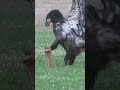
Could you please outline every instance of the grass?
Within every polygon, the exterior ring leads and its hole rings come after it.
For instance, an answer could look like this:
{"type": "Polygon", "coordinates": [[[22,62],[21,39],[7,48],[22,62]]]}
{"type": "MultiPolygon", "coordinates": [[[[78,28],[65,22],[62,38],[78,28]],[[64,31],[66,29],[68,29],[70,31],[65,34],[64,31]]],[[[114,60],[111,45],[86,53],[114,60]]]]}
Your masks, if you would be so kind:
{"type": "MultiPolygon", "coordinates": [[[[36,54],[35,59],[36,57],[35,78],[35,84],[36,90],[85,90],[85,57],[84,53],[83,53],[76,58],[76,61],[74,65],[72,66],[65,66],[64,63],[64,58],[65,52],[61,46],[58,46],[58,48],[56,50],[52,51],[52,59],[53,67],[49,67],[47,64],[47,60],[44,52],[45,48],[46,47],[50,47],[51,44],[54,39],[54,37],[53,33],[51,29],[51,26],[50,28],[42,27],[37,27],[35,33],[35,50],[36,54]]],[[[97,76],[96,81],[95,85],[94,90],[119,90],[120,88],[120,64],[114,61],[107,65],[106,68],[98,73],[98,78],[97,76]]]]}
{"type": "MultiPolygon", "coordinates": [[[[0,16],[0,29],[1,27],[0,34],[0,85],[0,90],[31,90],[31,85],[30,80],[27,75],[26,68],[22,61],[23,53],[24,49],[30,49],[30,48],[35,45],[32,44],[34,40],[34,24],[32,27],[31,23],[31,19],[32,19],[34,23],[34,12],[31,16],[31,5],[23,0],[18,0],[20,1],[13,2],[6,4],[6,0],[4,3],[7,5],[2,4],[1,8],[2,8],[0,16]]],[[[85,84],[84,79],[85,81],[85,60],[84,62],[85,57],[84,53],[77,57],[76,60],[75,64],[72,66],[64,66],[64,61],[63,61],[65,53],[62,47],[60,46],[55,50],[52,53],[52,62],[54,66],[52,67],[48,67],[46,57],[44,51],[44,47],[49,47],[54,39],[53,32],[52,34],[51,28],[41,27],[37,27],[35,33],[36,34],[35,39],[36,60],[35,61],[36,65],[35,70],[35,85],[36,90],[84,90],[85,84]]],[[[100,72],[98,76],[95,88],[95,90],[119,90],[120,88],[120,65],[117,63],[113,63],[108,66],[108,68],[100,72]]]]}
{"type": "Polygon", "coordinates": [[[56,50],[52,51],[52,62],[53,66],[51,67],[50,68],[47,64],[47,60],[44,52],[45,48],[46,47],[50,47],[51,44],[54,39],[54,36],[52,31],[51,28],[39,27],[41,28],[36,28],[35,37],[35,48],[36,54],[35,59],[36,57],[35,65],[36,63],[35,72],[35,78],[36,84],[35,82],[36,90],[85,90],[84,85],[85,87],[85,69],[84,62],[85,64],[84,57],[84,53],[77,57],[76,60],[75,64],[72,66],[65,66],[64,63],[64,58],[65,52],[61,46],[59,46],[56,50]]]}

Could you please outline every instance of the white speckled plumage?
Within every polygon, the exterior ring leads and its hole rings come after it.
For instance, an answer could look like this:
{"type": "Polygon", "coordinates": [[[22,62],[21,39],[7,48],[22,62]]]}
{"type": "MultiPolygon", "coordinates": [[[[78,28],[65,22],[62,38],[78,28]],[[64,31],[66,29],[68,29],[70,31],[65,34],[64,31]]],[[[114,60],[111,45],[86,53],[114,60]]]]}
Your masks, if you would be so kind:
{"type": "Polygon", "coordinates": [[[58,23],[56,23],[57,28],[56,26],[56,30],[61,30],[62,35],[65,40],[66,38],[70,40],[72,42],[78,47],[82,47],[80,46],[84,44],[85,47],[85,30],[84,26],[85,22],[84,19],[85,21],[84,14],[84,5],[80,5],[83,4],[84,4],[84,0],[73,0],[72,6],[70,11],[67,17],[65,17],[64,21],[61,25],[58,21],[58,23]]]}

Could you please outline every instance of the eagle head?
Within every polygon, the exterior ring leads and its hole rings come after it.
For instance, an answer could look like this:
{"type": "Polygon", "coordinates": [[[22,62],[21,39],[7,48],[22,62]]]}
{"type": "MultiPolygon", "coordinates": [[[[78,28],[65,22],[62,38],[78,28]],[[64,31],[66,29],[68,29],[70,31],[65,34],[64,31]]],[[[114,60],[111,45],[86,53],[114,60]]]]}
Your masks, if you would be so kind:
{"type": "Polygon", "coordinates": [[[46,17],[45,25],[48,27],[50,24],[51,23],[55,24],[58,23],[62,18],[63,20],[63,15],[61,14],[59,10],[53,10],[49,12],[46,17]]]}

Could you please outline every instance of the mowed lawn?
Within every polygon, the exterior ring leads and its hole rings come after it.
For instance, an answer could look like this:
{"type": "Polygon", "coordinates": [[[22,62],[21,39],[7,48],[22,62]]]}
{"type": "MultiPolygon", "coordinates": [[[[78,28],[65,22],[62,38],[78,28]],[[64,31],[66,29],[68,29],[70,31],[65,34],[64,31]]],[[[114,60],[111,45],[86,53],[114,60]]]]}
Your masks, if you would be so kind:
{"type": "MultiPolygon", "coordinates": [[[[74,65],[70,66],[65,66],[64,63],[64,58],[65,52],[64,50],[60,45],[56,50],[52,51],[52,62],[53,66],[51,67],[50,68],[47,64],[47,61],[46,56],[44,52],[45,51],[45,47],[50,47],[51,44],[54,40],[54,36],[52,31],[52,27],[49,28],[45,27],[37,27],[35,33],[35,50],[36,54],[35,58],[36,62],[35,71],[35,82],[36,90],[85,90],[85,55],[86,54],[82,53],[76,58],[76,61],[74,65]]],[[[105,67],[107,68],[103,70],[98,73],[98,78],[97,76],[95,86],[94,90],[119,90],[120,88],[120,64],[116,62],[112,62],[105,67]]]]}
{"type": "Polygon", "coordinates": [[[45,47],[50,47],[51,44],[54,40],[54,36],[52,30],[52,28],[42,27],[38,28],[36,28],[35,35],[35,53],[36,51],[35,58],[35,84],[36,90],[85,90],[85,57],[84,53],[81,53],[76,59],[76,61],[74,65],[70,66],[65,66],[64,63],[64,57],[65,53],[64,49],[60,46],[58,46],[58,48],[56,50],[52,51],[52,62],[53,66],[51,67],[50,68],[47,64],[47,61],[46,56],[44,52],[45,51],[45,47]]]}

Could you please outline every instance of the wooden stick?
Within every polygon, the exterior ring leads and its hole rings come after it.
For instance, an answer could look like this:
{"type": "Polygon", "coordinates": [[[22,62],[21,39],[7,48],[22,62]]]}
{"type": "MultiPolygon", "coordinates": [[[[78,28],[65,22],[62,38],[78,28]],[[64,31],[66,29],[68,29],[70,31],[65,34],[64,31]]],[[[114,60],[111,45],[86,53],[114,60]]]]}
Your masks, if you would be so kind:
{"type": "Polygon", "coordinates": [[[48,65],[49,66],[51,66],[52,65],[51,60],[51,49],[47,48],[46,47],[45,51],[47,59],[48,65]]]}

